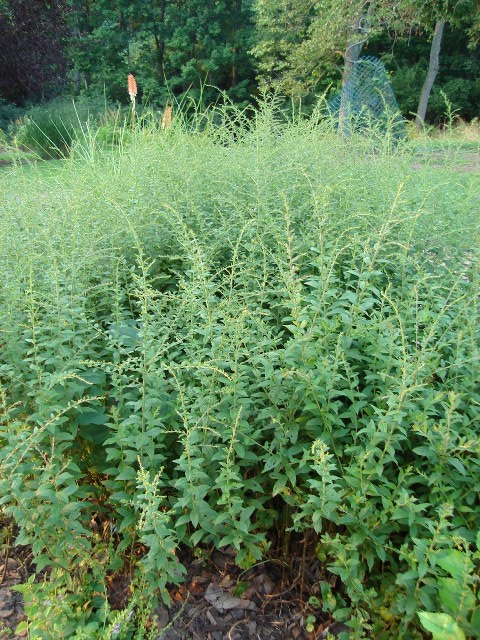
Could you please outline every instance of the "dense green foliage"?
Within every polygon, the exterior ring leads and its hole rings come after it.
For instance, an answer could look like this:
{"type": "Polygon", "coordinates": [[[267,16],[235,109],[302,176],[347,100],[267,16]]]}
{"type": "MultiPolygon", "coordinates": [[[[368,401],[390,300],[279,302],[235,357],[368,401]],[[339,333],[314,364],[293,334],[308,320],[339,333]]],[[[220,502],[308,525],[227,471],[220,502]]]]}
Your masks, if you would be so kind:
{"type": "MultiPolygon", "coordinates": [[[[441,66],[453,67],[455,82],[444,73],[437,87],[437,97],[441,89],[456,100],[456,105],[464,119],[478,116],[478,107],[469,108],[475,103],[478,91],[478,38],[475,27],[479,22],[478,4],[473,0],[419,2],[415,0],[387,1],[303,0],[299,3],[288,0],[259,0],[256,6],[256,47],[252,50],[257,59],[260,86],[293,97],[303,97],[324,91],[331,84],[337,85],[346,81],[350,67],[360,55],[372,52],[387,59],[392,72],[395,88],[400,88],[399,104],[404,115],[409,116],[416,113],[421,89],[427,73],[430,51],[430,40],[437,18],[447,22],[450,38],[442,43],[441,66]],[[462,60],[458,60],[457,52],[461,52],[462,60]],[[396,71],[401,74],[397,82],[396,71]]],[[[443,114],[437,100],[434,110],[429,112],[429,121],[438,122],[443,114]]]]}
{"type": "MultiPolygon", "coordinates": [[[[447,26],[443,37],[440,70],[429,103],[428,112],[430,121],[439,123],[445,121],[445,102],[441,92],[443,91],[459,114],[465,119],[472,119],[479,116],[480,92],[480,48],[469,49],[466,32],[447,26]]],[[[420,90],[427,70],[429,51],[429,44],[424,37],[413,35],[407,40],[398,39],[393,49],[385,37],[374,39],[369,45],[366,52],[382,58],[391,74],[392,86],[403,114],[409,117],[416,112],[420,90]]]]}
{"type": "MultiPolygon", "coordinates": [[[[19,103],[30,97],[35,95],[44,99],[65,88],[67,68],[65,50],[68,40],[68,28],[65,11],[66,7],[64,0],[0,0],[0,99],[6,99],[19,103]]],[[[0,122],[2,118],[0,106],[0,122]]]]}
{"type": "Polygon", "coordinates": [[[431,33],[437,17],[447,20],[447,32],[441,47],[440,70],[427,120],[437,124],[442,120],[444,104],[438,91],[443,90],[465,120],[479,115],[478,8],[475,0],[459,0],[455,3],[433,0],[429,2],[378,0],[374,2],[330,0],[221,0],[203,4],[190,0],[59,0],[49,2],[18,0],[1,0],[0,5],[0,128],[7,129],[9,121],[18,117],[16,108],[64,95],[89,97],[101,95],[108,101],[127,103],[126,78],[128,73],[135,73],[140,91],[139,102],[159,107],[174,99],[180,102],[187,95],[210,105],[218,99],[218,88],[239,105],[255,102],[263,89],[273,89],[289,97],[301,98],[305,104],[314,104],[317,94],[340,85],[345,68],[345,54],[348,44],[365,40],[364,53],[373,52],[387,61],[402,112],[408,117],[415,113],[428,64],[431,33]],[[351,29],[354,23],[367,25],[366,31],[351,29]]]}
{"type": "MultiPolygon", "coordinates": [[[[125,96],[125,79],[128,72],[135,72],[144,96],[150,100],[166,100],[170,91],[178,95],[192,87],[194,95],[202,84],[213,85],[225,89],[233,99],[244,100],[249,98],[253,76],[252,58],[248,53],[252,27],[251,0],[221,0],[217,2],[200,4],[194,1],[166,0],[138,0],[134,2],[123,0],[97,0],[87,6],[83,1],[75,0],[69,17],[73,27],[72,58],[75,69],[87,87],[102,91],[106,87],[110,98],[123,100],[125,96]]],[[[207,87],[205,99],[212,99],[211,90],[207,87]]]]}
{"type": "Polygon", "coordinates": [[[178,547],[235,548],[238,566],[246,567],[272,556],[307,530],[323,569],[318,606],[338,619],[348,619],[358,638],[370,628],[373,638],[418,638],[420,624],[437,624],[440,612],[470,638],[480,631],[474,593],[479,572],[474,540],[479,530],[479,331],[478,178],[472,174],[416,166],[408,147],[392,151],[385,138],[341,139],[317,118],[287,122],[268,105],[247,119],[240,113],[213,112],[165,130],[144,127],[113,155],[105,150],[69,161],[53,175],[17,169],[2,175],[1,209],[0,368],[0,505],[18,527],[17,544],[30,544],[37,569],[50,568],[42,583],[23,586],[35,638],[141,638],[144,620],[156,598],[168,599],[167,585],[183,579],[178,547]],[[133,574],[134,594],[125,611],[111,612],[107,602],[109,575],[133,574]]]}
{"type": "Polygon", "coordinates": [[[79,142],[83,144],[94,135],[98,142],[103,139],[108,143],[112,143],[124,126],[125,115],[118,109],[109,108],[102,100],[76,101],[55,99],[44,105],[31,107],[23,116],[17,119],[15,125],[10,125],[9,130],[16,145],[35,153],[41,158],[48,159],[68,156],[79,142]]]}

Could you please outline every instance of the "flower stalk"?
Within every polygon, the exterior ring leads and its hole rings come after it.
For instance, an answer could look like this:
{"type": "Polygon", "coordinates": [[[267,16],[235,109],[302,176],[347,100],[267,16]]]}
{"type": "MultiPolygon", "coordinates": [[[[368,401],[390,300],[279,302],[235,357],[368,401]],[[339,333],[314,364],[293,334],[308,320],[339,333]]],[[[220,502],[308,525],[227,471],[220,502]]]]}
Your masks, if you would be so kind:
{"type": "Polygon", "coordinates": [[[128,92],[132,103],[131,124],[132,131],[134,130],[135,118],[135,108],[137,92],[137,84],[135,78],[133,74],[128,74],[128,92]]]}
{"type": "Polygon", "coordinates": [[[170,106],[168,100],[163,114],[161,126],[162,130],[165,129],[169,128],[171,126],[172,118],[172,106],[170,106]]]}

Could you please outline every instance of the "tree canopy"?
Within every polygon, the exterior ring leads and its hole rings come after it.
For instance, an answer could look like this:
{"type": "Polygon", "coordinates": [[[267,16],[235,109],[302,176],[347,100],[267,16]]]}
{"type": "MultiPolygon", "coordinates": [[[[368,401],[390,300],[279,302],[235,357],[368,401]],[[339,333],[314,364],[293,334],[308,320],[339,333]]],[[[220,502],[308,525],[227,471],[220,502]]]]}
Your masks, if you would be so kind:
{"type": "Polygon", "coordinates": [[[213,85],[225,90],[233,98],[238,100],[247,99],[253,77],[253,60],[249,53],[251,32],[253,27],[251,2],[247,0],[218,0],[213,3],[199,3],[192,0],[137,0],[133,2],[125,0],[73,0],[70,20],[72,25],[71,58],[73,66],[82,79],[84,86],[101,90],[105,87],[112,98],[120,99],[124,97],[125,77],[128,72],[135,72],[144,95],[151,99],[166,99],[169,92],[180,93],[192,88],[197,91],[202,84],[213,85]]]}
{"type": "Polygon", "coordinates": [[[65,54],[68,36],[67,15],[67,7],[64,0],[1,0],[0,5],[0,97],[12,100],[22,100],[33,93],[44,96],[56,88],[63,88],[66,81],[67,66],[65,54]]]}
{"type": "Polygon", "coordinates": [[[478,51],[479,17],[477,0],[295,0],[219,0],[201,4],[193,0],[0,0],[0,98],[20,104],[45,99],[60,94],[104,94],[110,100],[127,102],[126,83],[127,73],[134,73],[138,81],[140,101],[164,104],[170,95],[180,98],[186,93],[212,102],[222,90],[233,100],[244,104],[255,99],[261,90],[274,90],[287,97],[310,99],[329,87],[337,88],[360,53],[372,53],[381,57],[387,65],[404,114],[416,113],[421,87],[427,73],[431,39],[438,19],[446,24],[441,51],[440,70],[434,86],[428,117],[437,121],[442,108],[438,98],[438,89],[443,88],[463,116],[469,118],[479,114],[475,106],[480,91],[479,55],[478,51]]]}

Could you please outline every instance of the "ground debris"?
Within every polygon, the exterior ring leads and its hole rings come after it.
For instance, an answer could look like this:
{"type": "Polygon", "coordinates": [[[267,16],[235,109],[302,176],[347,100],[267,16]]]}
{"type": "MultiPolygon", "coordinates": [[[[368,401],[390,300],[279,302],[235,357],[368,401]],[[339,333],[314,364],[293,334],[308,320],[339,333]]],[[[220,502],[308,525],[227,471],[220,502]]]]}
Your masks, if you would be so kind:
{"type": "MultiPolygon", "coordinates": [[[[157,640],[287,640],[315,640],[321,635],[308,633],[305,629],[305,606],[298,597],[297,579],[285,582],[282,571],[263,565],[242,572],[235,564],[233,554],[216,552],[213,557],[202,561],[183,559],[188,572],[184,584],[173,587],[170,592],[171,602],[169,608],[161,603],[153,613],[150,622],[158,632],[157,640]]],[[[25,618],[21,593],[11,590],[11,586],[24,582],[29,573],[20,559],[9,558],[6,567],[0,555],[0,576],[5,575],[0,588],[0,640],[19,640],[27,635],[24,631],[22,635],[15,635],[15,628],[25,618]]],[[[109,579],[111,606],[119,609],[126,604],[130,591],[128,582],[115,575],[109,579]]]]}
{"type": "Polygon", "coordinates": [[[233,557],[228,553],[215,552],[209,562],[186,562],[188,573],[185,583],[187,595],[183,604],[178,597],[172,597],[172,606],[167,610],[169,621],[160,634],[159,640],[312,640],[318,636],[306,632],[304,622],[305,605],[298,598],[298,592],[283,582],[281,571],[266,569],[264,565],[243,572],[235,566],[233,557]]]}
{"type": "Polygon", "coordinates": [[[238,609],[253,610],[257,608],[254,602],[234,596],[217,584],[212,582],[208,587],[204,597],[211,604],[212,604],[217,611],[222,612],[232,609],[238,609]]]}
{"type": "Polygon", "coordinates": [[[23,607],[23,599],[20,593],[11,590],[11,587],[23,582],[26,576],[24,569],[19,561],[14,558],[8,558],[5,563],[5,557],[0,552],[0,578],[3,578],[0,585],[0,640],[7,640],[25,637],[26,631],[19,635],[13,635],[17,626],[25,617],[23,607]]]}

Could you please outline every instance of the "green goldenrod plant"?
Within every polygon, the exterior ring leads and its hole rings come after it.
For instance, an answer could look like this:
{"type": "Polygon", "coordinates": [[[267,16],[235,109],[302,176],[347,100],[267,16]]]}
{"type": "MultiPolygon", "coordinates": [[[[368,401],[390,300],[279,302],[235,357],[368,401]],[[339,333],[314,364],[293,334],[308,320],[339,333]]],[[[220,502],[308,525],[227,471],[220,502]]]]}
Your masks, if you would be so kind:
{"type": "Polygon", "coordinates": [[[472,552],[467,544],[459,542],[459,547],[438,551],[432,557],[433,562],[440,570],[436,578],[436,584],[439,604],[442,610],[434,612],[424,611],[417,612],[423,628],[432,634],[434,640],[445,640],[450,639],[463,640],[467,637],[478,637],[480,633],[480,603],[478,597],[478,587],[480,580],[480,575],[478,569],[478,562],[480,558],[480,533],[476,535],[476,549],[472,552]]]}
{"type": "Polygon", "coordinates": [[[202,113],[175,109],[175,124],[165,134],[159,119],[146,119],[117,146],[105,149],[93,134],[92,153],[74,155],[61,165],[11,168],[2,174],[0,205],[0,510],[9,528],[8,545],[29,545],[36,576],[22,586],[32,638],[115,637],[124,640],[146,637],[157,601],[168,602],[171,586],[186,578],[181,558],[228,548],[242,570],[269,559],[295,565],[304,602],[313,594],[307,625],[329,618],[347,624],[353,638],[419,638],[427,625],[446,624],[471,639],[477,634],[478,512],[479,323],[478,180],[474,174],[451,170],[448,164],[432,168],[407,140],[395,146],[374,131],[342,138],[319,109],[309,118],[288,119],[272,101],[249,113],[227,106],[202,113]],[[308,593],[307,560],[319,564],[319,583],[308,593]]]}

